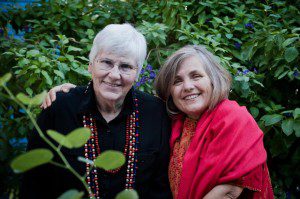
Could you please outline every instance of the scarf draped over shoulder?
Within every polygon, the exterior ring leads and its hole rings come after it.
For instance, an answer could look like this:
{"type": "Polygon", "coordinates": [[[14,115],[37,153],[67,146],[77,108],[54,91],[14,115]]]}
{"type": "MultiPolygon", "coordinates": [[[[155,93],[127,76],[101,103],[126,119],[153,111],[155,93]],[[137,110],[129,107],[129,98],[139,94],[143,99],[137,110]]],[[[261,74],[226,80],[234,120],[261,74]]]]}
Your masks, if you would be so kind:
{"type": "MultiPolygon", "coordinates": [[[[238,105],[235,101],[223,100],[211,111],[204,112],[197,123],[195,133],[191,142],[184,156],[182,164],[182,170],[177,197],[179,199],[195,199],[202,198],[217,185],[237,182],[257,167],[262,165],[266,165],[266,160],[267,156],[263,144],[263,133],[260,129],[255,121],[246,108],[238,105]]],[[[182,132],[184,117],[180,116],[172,123],[172,133],[170,141],[171,149],[173,149],[176,140],[179,139],[182,132]]],[[[258,191],[271,188],[270,180],[257,181],[256,186],[258,191]]],[[[269,190],[270,197],[261,197],[264,198],[273,198],[272,190],[269,190]]],[[[266,166],[267,179],[269,179],[268,171],[266,166]]]]}

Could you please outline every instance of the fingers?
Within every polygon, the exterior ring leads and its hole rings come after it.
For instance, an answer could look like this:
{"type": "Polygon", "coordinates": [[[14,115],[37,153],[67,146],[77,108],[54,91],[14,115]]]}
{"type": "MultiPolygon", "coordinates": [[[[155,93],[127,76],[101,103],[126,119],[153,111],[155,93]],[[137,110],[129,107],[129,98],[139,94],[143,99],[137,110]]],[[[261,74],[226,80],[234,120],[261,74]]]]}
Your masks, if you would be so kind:
{"type": "Polygon", "coordinates": [[[56,99],[56,93],[62,91],[66,93],[68,93],[69,92],[71,88],[75,88],[77,86],[75,85],[70,83],[66,83],[58,86],[53,87],[47,94],[47,95],[42,104],[40,107],[40,108],[45,109],[51,106],[52,102],[54,102],[56,99]]]}
{"type": "Polygon", "coordinates": [[[61,90],[66,93],[70,91],[71,88],[75,88],[76,86],[76,85],[69,83],[64,83],[66,84],[62,84],[61,90]]]}

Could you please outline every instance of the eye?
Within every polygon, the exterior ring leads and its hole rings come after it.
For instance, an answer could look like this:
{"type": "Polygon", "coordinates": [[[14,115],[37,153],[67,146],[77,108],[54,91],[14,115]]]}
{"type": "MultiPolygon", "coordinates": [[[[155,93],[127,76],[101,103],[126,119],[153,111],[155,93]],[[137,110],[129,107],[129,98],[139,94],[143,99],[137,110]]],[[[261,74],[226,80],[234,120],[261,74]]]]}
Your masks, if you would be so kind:
{"type": "Polygon", "coordinates": [[[102,60],[100,61],[102,64],[111,65],[112,65],[112,61],[108,60],[102,60]]]}
{"type": "Polygon", "coordinates": [[[179,78],[176,78],[173,83],[173,85],[178,85],[183,81],[179,78]]]}
{"type": "Polygon", "coordinates": [[[132,70],[133,68],[133,66],[126,64],[121,64],[120,67],[121,69],[128,70],[132,70]]]}
{"type": "Polygon", "coordinates": [[[192,79],[196,79],[197,80],[201,78],[202,77],[204,77],[202,75],[195,73],[196,74],[192,74],[192,79]]]}

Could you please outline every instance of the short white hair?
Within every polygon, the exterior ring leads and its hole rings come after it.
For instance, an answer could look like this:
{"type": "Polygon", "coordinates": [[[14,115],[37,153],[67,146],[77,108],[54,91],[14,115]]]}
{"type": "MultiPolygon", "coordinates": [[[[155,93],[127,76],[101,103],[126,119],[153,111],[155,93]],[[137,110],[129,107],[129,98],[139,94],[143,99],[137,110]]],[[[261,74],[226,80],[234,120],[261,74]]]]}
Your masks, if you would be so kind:
{"type": "Polygon", "coordinates": [[[104,51],[112,53],[120,56],[124,56],[132,58],[136,61],[138,67],[138,71],[137,76],[139,75],[146,57],[147,49],[146,38],[131,25],[126,23],[124,24],[112,24],[108,25],[98,33],[94,39],[92,47],[89,56],[89,60],[91,64],[96,57],[99,52],[104,51]]]}

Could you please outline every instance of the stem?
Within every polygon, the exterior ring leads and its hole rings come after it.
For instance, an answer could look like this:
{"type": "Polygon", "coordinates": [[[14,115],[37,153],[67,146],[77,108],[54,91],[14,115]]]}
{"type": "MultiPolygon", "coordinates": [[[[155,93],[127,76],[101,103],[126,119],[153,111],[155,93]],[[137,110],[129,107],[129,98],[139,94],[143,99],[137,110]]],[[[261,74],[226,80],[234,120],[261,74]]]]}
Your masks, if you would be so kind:
{"type": "Polygon", "coordinates": [[[33,124],[37,131],[39,135],[51,148],[55,150],[61,159],[63,161],[64,165],[57,163],[51,162],[51,163],[56,165],[67,169],[81,181],[87,191],[88,194],[89,192],[89,188],[83,177],[77,172],[73,169],[63,154],[59,149],[58,147],[57,147],[47,138],[46,137],[38,125],[34,118],[32,114],[24,105],[25,104],[20,103],[18,99],[14,96],[8,88],[4,85],[3,87],[8,94],[11,100],[12,100],[16,103],[27,113],[29,118],[33,124]]]}

